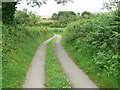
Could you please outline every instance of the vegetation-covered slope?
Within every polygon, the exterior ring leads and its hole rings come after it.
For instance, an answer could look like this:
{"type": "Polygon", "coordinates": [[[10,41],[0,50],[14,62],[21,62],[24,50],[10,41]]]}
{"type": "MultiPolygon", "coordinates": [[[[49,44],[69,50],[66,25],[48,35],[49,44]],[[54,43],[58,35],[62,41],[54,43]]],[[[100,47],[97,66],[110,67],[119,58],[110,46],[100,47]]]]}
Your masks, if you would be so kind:
{"type": "Polygon", "coordinates": [[[119,17],[115,14],[118,12],[112,12],[114,13],[104,14],[100,15],[90,19],[82,19],[76,22],[74,22],[68,25],[65,32],[63,37],[62,42],[64,46],[74,60],[77,65],[84,70],[97,85],[102,88],[115,88],[119,87],[118,82],[120,83],[120,79],[118,71],[119,62],[117,61],[120,59],[119,55],[119,51],[120,47],[118,45],[119,40],[120,36],[118,25],[119,23],[118,24],[119,17]]]}
{"type": "Polygon", "coordinates": [[[35,52],[37,48],[40,44],[41,43],[45,40],[46,40],[53,35],[53,32],[45,28],[39,27],[20,27],[20,25],[19,24],[16,28],[11,26],[3,26],[3,30],[2,37],[3,37],[2,42],[3,51],[2,56],[3,54],[2,61],[2,77],[2,87],[5,88],[21,88],[24,81],[26,77],[26,72],[27,72],[32,59],[35,52]]]}

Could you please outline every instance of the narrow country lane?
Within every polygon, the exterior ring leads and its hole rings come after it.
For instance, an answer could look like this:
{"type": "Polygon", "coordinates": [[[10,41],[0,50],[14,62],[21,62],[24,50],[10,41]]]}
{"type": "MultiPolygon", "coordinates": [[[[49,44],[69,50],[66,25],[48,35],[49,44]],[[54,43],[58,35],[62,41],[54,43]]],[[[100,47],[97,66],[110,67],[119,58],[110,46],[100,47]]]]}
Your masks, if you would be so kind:
{"type": "Polygon", "coordinates": [[[46,51],[46,47],[47,43],[55,37],[54,35],[53,37],[42,43],[37,50],[34,56],[29,69],[27,73],[26,80],[23,86],[23,88],[45,88],[44,84],[45,76],[45,72],[44,68],[45,64],[46,51]]]}
{"type": "Polygon", "coordinates": [[[54,36],[41,44],[37,50],[34,56],[29,69],[27,73],[26,80],[23,86],[23,88],[46,88],[44,84],[45,78],[45,71],[44,66],[45,68],[46,51],[47,44],[50,43],[48,42],[54,38],[58,38],[57,39],[55,43],[55,53],[61,66],[62,66],[63,70],[66,74],[66,75],[72,86],[72,88],[98,88],[88,77],[82,70],[77,67],[75,63],[71,60],[66,52],[62,46],[60,42],[61,38],[61,36],[59,35],[54,35],[54,36]]]}
{"type": "Polygon", "coordinates": [[[57,39],[55,43],[55,52],[60,64],[61,64],[62,67],[67,76],[68,79],[72,85],[72,88],[97,88],[97,87],[88,77],[82,70],[77,67],[75,63],[71,60],[66,52],[62,46],[60,42],[61,38],[61,36],[60,35],[56,35],[57,39]]]}

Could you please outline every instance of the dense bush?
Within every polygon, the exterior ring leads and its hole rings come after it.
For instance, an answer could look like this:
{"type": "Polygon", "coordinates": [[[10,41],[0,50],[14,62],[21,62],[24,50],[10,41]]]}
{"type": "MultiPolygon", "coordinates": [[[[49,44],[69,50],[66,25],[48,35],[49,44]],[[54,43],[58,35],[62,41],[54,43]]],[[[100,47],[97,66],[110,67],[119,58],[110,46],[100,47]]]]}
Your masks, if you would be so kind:
{"type": "Polygon", "coordinates": [[[31,62],[33,56],[40,43],[47,39],[53,35],[53,32],[45,28],[39,27],[28,27],[20,26],[20,25],[15,27],[9,26],[4,26],[3,24],[2,32],[3,30],[2,35],[3,39],[2,40],[2,46],[3,50],[2,57],[2,87],[5,88],[21,88],[23,83],[24,83],[26,77],[26,73],[28,69],[31,62]]]}
{"type": "Polygon", "coordinates": [[[94,80],[98,85],[100,87],[105,87],[109,88],[114,87],[114,88],[118,87],[118,82],[120,79],[119,75],[118,74],[118,67],[119,65],[118,60],[120,59],[119,54],[119,48],[118,44],[120,35],[118,28],[118,21],[114,20],[116,19],[116,16],[118,20],[117,14],[115,16],[116,12],[114,12],[107,14],[103,14],[91,19],[83,19],[79,21],[72,23],[68,25],[64,34],[63,39],[62,41],[64,46],[68,49],[72,48],[71,50],[75,52],[72,54],[77,54],[75,62],[82,68],[84,68],[86,73],[93,75],[94,80]]]}

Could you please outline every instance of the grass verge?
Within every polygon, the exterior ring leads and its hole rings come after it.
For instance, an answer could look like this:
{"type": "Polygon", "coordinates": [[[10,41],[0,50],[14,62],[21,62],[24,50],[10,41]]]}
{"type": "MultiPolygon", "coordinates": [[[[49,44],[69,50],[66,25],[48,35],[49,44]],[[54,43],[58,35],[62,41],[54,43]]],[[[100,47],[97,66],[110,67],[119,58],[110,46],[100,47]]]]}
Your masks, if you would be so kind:
{"type": "Polygon", "coordinates": [[[50,42],[47,47],[47,51],[46,64],[45,68],[46,74],[45,85],[49,88],[71,88],[71,86],[67,80],[65,74],[62,69],[55,56],[54,51],[54,43],[55,39],[54,39],[51,41],[50,42]]]}

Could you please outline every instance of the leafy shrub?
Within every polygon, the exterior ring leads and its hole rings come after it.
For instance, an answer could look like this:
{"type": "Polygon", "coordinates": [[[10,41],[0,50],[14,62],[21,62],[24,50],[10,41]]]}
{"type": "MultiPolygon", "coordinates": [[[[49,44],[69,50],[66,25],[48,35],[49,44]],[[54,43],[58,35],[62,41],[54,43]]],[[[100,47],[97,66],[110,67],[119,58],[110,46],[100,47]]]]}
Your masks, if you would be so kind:
{"type": "MultiPolygon", "coordinates": [[[[101,86],[99,82],[98,84],[100,87],[119,87],[113,83],[118,83],[117,80],[119,78],[118,75],[118,67],[119,65],[118,60],[120,59],[119,54],[119,45],[118,45],[120,34],[118,31],[117,25],[115,25],[116,21],[115,20],[115,13],[117,12],[111,12],[113,13],[98,15],[100,16],[90,19],[83,19],[79,21],[69,24],[66,29],[62,41],[65,47],[69,45],[75,50],[73,51],[77,53],[81,56],[77,57],[75,58],[77,58],[75,62],[81,67],[83,68],[86,67],[86,71],[90,71],[88,72],[92,74],[92,71],[93,69],[90,70],[90,66],[92,68],[94,68],[94,72],[96,73],[95,77],[101,77],[100,81],[102,81],[102,83],[106,81],[107,84],[104,84],[107,86],[105,86],[102,84],[101,86]],[[101,79],[105,76],[106,80],[101,79]],[[81,57],[85,59],[84,60],[81,60],[81,57]],[[110,78],[112,78],[112,83],[110,79],[110,78]],[[89,56],[90,58],[87,57],[89,56]],[[84,58],[88,58],[86,59],[84,58]],[[82,65],[83,64],[85,65],[82,65]]],[[[93,81],[97,82],[96,80],[93,81]]]]}

